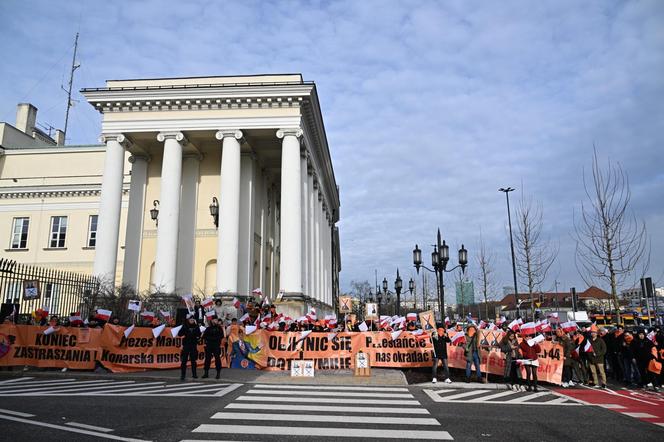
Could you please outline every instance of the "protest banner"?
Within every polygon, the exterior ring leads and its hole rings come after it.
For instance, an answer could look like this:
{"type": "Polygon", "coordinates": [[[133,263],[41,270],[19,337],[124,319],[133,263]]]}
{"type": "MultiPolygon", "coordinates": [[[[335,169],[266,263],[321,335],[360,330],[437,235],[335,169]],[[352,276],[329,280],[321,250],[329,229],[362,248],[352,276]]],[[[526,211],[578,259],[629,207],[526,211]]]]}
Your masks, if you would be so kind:
{"type": "MultiPolygon", "coordinates": [[[[222,367],[279,371],[290,371],[294,360],[311,360],[315,370],[355,369],[355,356],[360,352],[366,353],[372,367],[393,368],[431,367],[433,350],[431,341],[426,333],[401,332],[395,337],[389,332],[344,332],[340,333],[314,332],[278,332],[259,329],[247,335],[238,327],[230,333],[227,347],[222,347],[222,367]]],[[[22,365],[79,369],[94,369],[96,360],[112,372],[124,372],[154,369],[171,369],[180,367],[181,337],[172,336],[170,326],[155,338],[152,327],[136,327],[126,337],[124,327],[108,324],[102,329],[71,328],[59,327],[49,335],[43,334],[47,327],[4,324],[0,326],[0,366],[18,366],[22,365]]],[[[483,372],[502,376],[504,369],[504,357],[498,346],[503,335],[502,331],[480,330],[481,368],[483,372]]],[[[561,345],[549,341],[540,342],[538,379],[560,385],[562,376],[563,354],[561,345]]],[[[448,365],[452,368],[465,369],[464,340],[452,340],[458,343],[448,345],[448,365]]],[[[204,360],[204,346],[199,342],[197,363],[202,364],[204,360]]]]}
{"type": "Polygon", "coordinates": [[[28,365],[36,367],[43,367],[77,369],[94,369],[98,350],[98,337],[102,330],[85,330],[78,328],[57,327],[53,333],[43,334],[49,326],[28,326],[8,324],[2,324],[0,328],[0,366],[15,366],[28,365]]]}
{"type": "Polygon", "coordinates": [[[339,313],[351,313],[352,311],[352,298],[349,296],[339,296],[339,313]]]}

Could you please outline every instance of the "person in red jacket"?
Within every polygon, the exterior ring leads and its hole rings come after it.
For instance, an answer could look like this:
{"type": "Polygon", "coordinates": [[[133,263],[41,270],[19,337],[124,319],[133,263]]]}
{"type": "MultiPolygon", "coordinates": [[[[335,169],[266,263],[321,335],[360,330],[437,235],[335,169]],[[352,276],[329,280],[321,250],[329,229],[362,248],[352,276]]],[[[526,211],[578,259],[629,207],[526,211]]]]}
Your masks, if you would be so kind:
{"type": "Polygon", "coordinates": [[[540,346],[536,343],[532,346],[527,343],[529,336],[524,336],[519,346],[524,362],[524,366],[526,371],[527,391],[533,390],[536,392],[538,391],[537,382],[538,382],[537,375],[537,370],[539,365],[538,356],[541,350],[540,346]]]}

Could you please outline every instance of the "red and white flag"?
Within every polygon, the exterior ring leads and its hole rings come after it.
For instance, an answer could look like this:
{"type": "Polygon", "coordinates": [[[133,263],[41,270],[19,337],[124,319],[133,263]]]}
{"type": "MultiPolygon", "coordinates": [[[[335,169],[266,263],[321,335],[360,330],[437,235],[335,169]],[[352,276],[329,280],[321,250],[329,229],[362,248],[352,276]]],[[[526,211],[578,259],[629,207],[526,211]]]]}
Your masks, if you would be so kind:
{"type": "Polygon", "coordinates": [[[491,331],[498,329],[497,325],[493,323],[489,323],[488,327],[486,328],[491,331]]]}
{"type": "Polygon", "coordinates": [[[464,338],[464,334],[462,331],[448,330],[448,335],[450,332],[455,333],[451,338],[451,343],[453,344],[460,343],[464,338]]]}
{"type": "Polygon", "coordinates": [[[506,323],[506,317],[504,316],[500,316],[499,320],[496,321],[496,325],[499,326],[501,326],[505,321],[506,323]]]}
{"type": "Polygon", "coordinates": [[[160,313],[164,319],[169,319],[171,317],[171,313],[168,311],[161,311],[160,309],[160,313]]]}
{"type": "Polygon", "coordinates": [[[250,317],[248,313],[246,313],[241,317],[240,317],[239,321],[242,323],[243,322],[250,319],[250,317]]]}
{"type": "Polygon", "coordinates": [[[83,321],[81,315],[80,317],[80,312],[77,312],[72,315],[70,315],[69,320],[70,324],[74,326],[79,326],[83,324],[83,321]]]}
{"type": "Polygon", "coordinates": [[[552,323],[558,323],[559,321],[559,314],[556,312],[552,312],[554,313],[549,313],[547,316],[548,320],[552,323]]]}
{"type": "Polygon", "coordinates": [[[241,307],[241,303],[239,299],[235,297],[233,299],[233,306],[237,309],[239,309],[241,307]]]}
{"type": "Polygon", "coordinates": [[[562,323],[560,326],[564,332],[571,332],[577,330],[578,327],[575,321],[567,321],[569,322],[562,323]]]}
{"type": "Polygon", "coordinates": [[[133,331],[135,327],[135,325],[132,325],[125,329],[124,334],[125,338],[128,338],[130,336],[133,331]]]}
{"type": "Polygon", "coordinates": [[[415,313],[408,313],[406,316],[407,321],[413,321],[413,322],[417,321],[417,314],[415,313]]]}
{"type": "Polygon", "coordinates": [[[571,352],[571,356],[574,358],[578,358],[580,355],[580,346],[578,346],[573,350],[571,352]]]}
{"type": "Polygon", "coordinates": [[[216,316],[216,312],[213,310],[205,313],[206,318],[208,318],[210,320],[214,317],[216,316]]]}
{"type": "Polygon", "coordinates": [[[594,351],[594,350],[589,340],[587,339],[586,338],[586,342],[584,346],[584,352],[589,353],[594,351]]]}
{"type": "Polygon", "coordinates": [[[519,323],[516,319],[509,323],[507,327],[515,332],[519,329],[519,323]]]}
{"type": "Polygon", "coordinates": [[[652,331],[650,331],[646,337],[651,341],[654,343],[656,343],[656,340],[655,335],[656,337],[654,330],[652,331]]]}
{"type": "Polygon", "coordinates": [[[547,321],[549,320],[545,320],[541,321],[539,330],[537,331],[544,332],[551,332],[552,330],[551,324],[547,321]]]}
{"type": "Polygon", "coordinates": [[[483,320],[480,320],[479,326],[478,324],[479,329],[485,329],[487,327],[487,323],[483,320]]]}
{"type": "Polygon", "coordinates": [[[312,307],[309,312],[306,316],[307,317],[309,321],[315,321],[317,320],[317,316],[316,309],[312,307]]]}
{"type": "Polygon", "coordinates": [[[450,319],[446,315],[444,322],[445,326],[448,327],[451,323],[450,319]]]}
{"type": "Polygon", "coordinates": [[[214,305],[214,299],[211,297],[207,298],[205,298],[201,303],[201,304],[204,308],[208,308],[214,305]]]}
{"type": "Polygon", "coordinates": [[[140,316],[145,320],[149,322],[151,322],[154,320],[155,316],[154,312],[148,311],[144,311],[140,313],[140,316]]]}
{"type": "Polygon", "coordinates": [[[112,315],[112,311],[103,309],[97,309],[96,311],[95,318],[105,321],[108,321],[112,315]]]}

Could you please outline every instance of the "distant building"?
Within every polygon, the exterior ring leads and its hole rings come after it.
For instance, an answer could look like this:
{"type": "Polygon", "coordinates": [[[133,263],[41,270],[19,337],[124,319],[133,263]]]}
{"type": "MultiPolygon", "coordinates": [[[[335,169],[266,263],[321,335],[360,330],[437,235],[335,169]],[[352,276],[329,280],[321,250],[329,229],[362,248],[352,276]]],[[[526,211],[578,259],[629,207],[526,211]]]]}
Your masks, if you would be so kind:
{"type": "Polygon", "coordinates": [[[458,280],[455,284],[456,288],[456,304],[466,305],[470,305],[475,303],[474,292],[474,285],[473,281],[464,281],[458,282],[458,280]]]}
{"type": "MultiPolygon", "coordinates": [[[[628,307],[633,308],[641,307],[645,307],[645,299],[641,287],[635,287],[633,288],[625,289],[620,292],[620,299],[627,302],[628,307]]],[[[657,301],[659,305],[664,305],[664,287],[658,287],[654,289],[655,291],[655,296],[657,297],[657,301]]],[[[651,308],[655,306],[651,306],[651,308]]]]}

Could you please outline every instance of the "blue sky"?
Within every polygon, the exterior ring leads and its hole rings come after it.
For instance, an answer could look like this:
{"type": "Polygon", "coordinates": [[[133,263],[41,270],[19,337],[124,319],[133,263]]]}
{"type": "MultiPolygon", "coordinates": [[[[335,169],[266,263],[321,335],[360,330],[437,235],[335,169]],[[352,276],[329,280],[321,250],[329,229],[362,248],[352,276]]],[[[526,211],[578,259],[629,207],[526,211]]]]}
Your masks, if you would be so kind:
{"type": "MultiPolygon", "coordinates": [[[[342,289],[352,280],[373,280],[375,270],[393,282],[397,266],[406,280],[412,274],[411,250],[418,242],[428,256],[438,226],[454,251],[463,242],[470,251],[470,276],[478,276],[474,258],[481,231],[488,248],[495,256],[495,287],[510,284],[511,271],[504,196],[496,190],[504,186],[516,187],[515,204],[522,192],[543,204],[545,235],[561,247],[544,291],[552,288],[556,279],[561,290],[571,286],[584,287],[574,265],[573,214],[583,200],[582,173],[589,168],[594,143],[602,160],[620,162],[631,178],[633,214],[646,222],[653,248],[649,273],[664,285],[664,75],[664,1],[331,1],[61,1],[4,1],[0,3],[0,52],[5,57],[0,74],[0,121],[14,122],[15,103],[29,100],[39,108],[39,122],[63,126],[65,97],[59,85],[66,82],[74,34],[80,31],[80,69],[76,72],[75,88],[103,86],[105,79],[296,72],[317,83],[337,179],[341,192],[342,289]]],[[[72,111],[69,143],[96,143],[101,119],[77,92],[78,105],[72,111]]]]}

